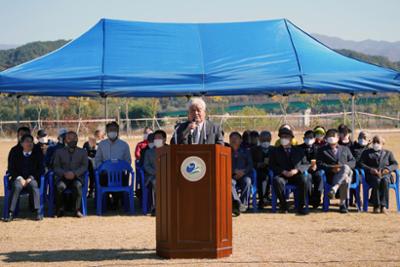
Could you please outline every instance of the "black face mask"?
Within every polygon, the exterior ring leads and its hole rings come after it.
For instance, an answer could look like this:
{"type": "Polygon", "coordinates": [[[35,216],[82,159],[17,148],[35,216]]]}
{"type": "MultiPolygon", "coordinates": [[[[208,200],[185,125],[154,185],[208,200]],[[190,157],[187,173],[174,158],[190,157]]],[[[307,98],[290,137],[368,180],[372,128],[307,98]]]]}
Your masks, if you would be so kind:
{"type": "Polygon", "coordinates": [[[75,149],[77,146],[77,141],[71,141],[67,143],[68,148],[73,149],[75,149]]]}

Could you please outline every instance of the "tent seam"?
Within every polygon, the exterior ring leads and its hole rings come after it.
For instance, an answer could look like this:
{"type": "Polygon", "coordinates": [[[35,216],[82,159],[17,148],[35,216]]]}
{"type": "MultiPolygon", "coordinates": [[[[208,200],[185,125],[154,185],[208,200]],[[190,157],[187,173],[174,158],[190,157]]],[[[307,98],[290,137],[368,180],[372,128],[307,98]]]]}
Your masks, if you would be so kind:
{"type": "Polygon", "coordinates": [[[102,42],[102,66],[101,87],[101,94],[104,94],[104,71],[105,53],[105,19],[103,19],[102,28],[103,39],[102,42]]]}
{"type": "Polygon", "coordinates": [[[298,68],[300,73],[299,78],[300,76],[301,88],[304,89],[304,87],[303,73],[302,69],[298,55],[293,39],[287,24],[287,20],[285,18],[284,20],[285,26],[288,33],[291,44],[294,51],[297,63],[298,68]]]}
{"type": "Polygon", "coordinates": [[[200,25],[198,24],[196,24],[197,30],[198,42],[199,42],[201,57],[201,62],[203,71],[202,76],[202,89],[205,90],[205,70],[204,57],[204,53],[203,49],[202,42],[200,34],[200,28],[199,30],[200,25]]]}

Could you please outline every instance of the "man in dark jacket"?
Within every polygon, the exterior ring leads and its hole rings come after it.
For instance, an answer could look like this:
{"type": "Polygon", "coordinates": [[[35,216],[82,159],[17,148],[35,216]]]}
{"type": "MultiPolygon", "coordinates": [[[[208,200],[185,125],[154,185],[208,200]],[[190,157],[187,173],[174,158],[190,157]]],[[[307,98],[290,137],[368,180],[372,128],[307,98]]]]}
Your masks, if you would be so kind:
{"type": "Polygon", "coordinates": [[[252,171],[253,165],[251,154],[249,150],[241,147],[241,143],[242,139],[241,135],[237,132],[232,132],[229,137],[232,150],[232,186],[233,208],[233,213],[238,215],[242,212],[246,211],[248,207],[248,200],[250,196],[251,183],[250,172],[252,171]],[[239,198],[238,190],[242,191],[239,198]]]}
{"type": "Polygon", "coordinates": [[[297,185],[298,208],[297,212],[302,215],[308,214],[305,208],[305,203],[306,197],[309,191],[310,183],[309,175],[304,175],[304,173],[309,167],[304,152],[301,148],[291,145],[294,134],[290,129],[284,128],[279,129],[280,145],[272,150],[270,157],[270,166],[274,173],[273,184],[274,188],[280,203],[280,210],[285,213],[288,212],[288,208],[286,200],[285,189],[285,185],[288,183],[297,185]]]}
{"type": "Polygon", "coordinates": [[[68,188],[72,190],[74,204],[75,214],[77,218],[84,217],[80,211],[81,207],[82,187],[84,183],[84,175],[88,168],[88,158],[86,150],[77,147],[78,137],[75,132],[70,131],[66,135],[65,139],[66,147],[58,149],[55,153],[54,158],[54,171],[56,178],[55,184],[56,186],[56,204],[57,216],[59,217],[63,216],[64,211],[63,207],[63,192],[68,188]]]}
{"type": "Polygon", "coordinates": [[[379,136],[374,136],[372,140],[372,148],[366,150],[362,153],[360,161],[360,165],[365,171],[366,180],[368,184],[372,187],[372,201],[374,205],[374,213],[386,213],[386,207],[388,206],[389,198],[389,185],[391,177],[391,173],[397,169],[398,169],[398,164],[392,152],[382,148],[385,142],[383,138],[379,136]]]}
{"type": "Polygon", "coordinates": [[[335,129],[329,129],[326,134],[326,138],[328,145],[318,150],[317,159],[318,168],[324,170],[327,177],[328,183],[332,185],[331,191],[328,194],[329,198],[333,199],[337,191],[339,191],[340,199],[340,213],[347,213],[348,209],[346,202],[349,196],[349,187],[352,180],[353,170],[355,168],[356,162],[349,148],[346,146],[339,145],[338,131],[335,129]]]}
{"type": "Polygon", "coordinates": [[[173,135],[170,144],[219,144],[224,145],[223,137],[220,126],[206,119],[206,105],[203,99],[197,97],[190,99],[188,106],[188,121],[179,124],[175,127],[175,131],[173,135]]]}
{"type": "Polygon", "coordinates": [[[40,194],[39,190],[40,184],[40,178],[44,171],[43,166],[41,151],[37,150],[33,150],[34,143],[33,142],[33,138],[29,133],[20,138],[20,143],[21,149],[15,149],[10,153],[8,171],[11,177],[10,182],[12,191],[9,209],[9,218],[5,221],[12,221],[14,213],[21,192],[25,187],[29,193],[30,200],[36,213],[36,220],[42,220],[42,217],[40,213],[40,194]]]}
{"type": "Polygon", "coordinates": [[[316,158],[318,149],[318,147],[315,143],[315,138],[313,130],[309,130],[304,133],[304,143],[298,146],[304,151],[306,156],[307,162],[310,166],[308,172],[312,177],[311,200],[314,209],[318,208],[321,202],[321,197],[323,190],[323,181],[321,177],[317,168],[316,162],[316,158]]]}
{"type": "Polygon", "coordinates": [[[271,133],[268,131],[262,131],[259,137],[260,144],[251,148],[252,159],[253,161],[253,166],[257,173],[257,189],[259,197],[258,207],[261,209],[264,207],[264,198],[269,197],[270,191],[270,183],[268,177],[269,159],[269,155],[272,148],[271,143],[271,133]],[[265,194],[263,188],[265,185],[266,183],[266,187],[265,194]]]}

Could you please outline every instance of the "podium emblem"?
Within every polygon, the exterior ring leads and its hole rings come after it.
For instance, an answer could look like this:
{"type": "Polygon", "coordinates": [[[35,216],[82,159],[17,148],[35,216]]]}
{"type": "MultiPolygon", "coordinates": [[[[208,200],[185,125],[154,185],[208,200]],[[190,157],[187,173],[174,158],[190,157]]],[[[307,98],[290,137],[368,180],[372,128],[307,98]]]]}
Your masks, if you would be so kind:
{"type": "Polygon", "coordinates": [[[204,161],[199,157],[195,156],[190,156],[185,159],[182,163],[180,168],[182,176],[187,180],[191,182],[196,182],[200,180],[204,177],[206,170],[206,165],[204,161]]]}

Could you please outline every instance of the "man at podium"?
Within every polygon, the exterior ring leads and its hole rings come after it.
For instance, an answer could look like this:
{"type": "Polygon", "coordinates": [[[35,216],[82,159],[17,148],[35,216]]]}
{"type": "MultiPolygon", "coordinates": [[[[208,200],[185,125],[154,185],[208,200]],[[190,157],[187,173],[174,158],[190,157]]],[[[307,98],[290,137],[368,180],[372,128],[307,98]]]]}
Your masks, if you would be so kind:
{"type": "Polygon", "coordinates": [[[198,97],[193,97],[195,98],[191,98],[188,104],[188,121],[180,123],[176,125],[174,133],[171,140],[171,144],[219,144],[224,145],[224,142],[222,132],[220,126],[206,119],[206,104],[202,98],[198,97]]]}

